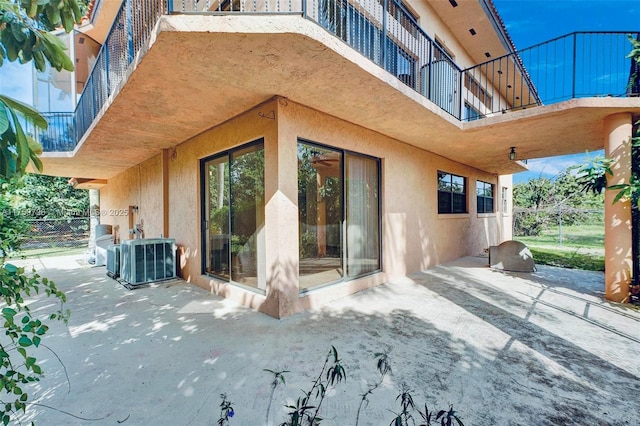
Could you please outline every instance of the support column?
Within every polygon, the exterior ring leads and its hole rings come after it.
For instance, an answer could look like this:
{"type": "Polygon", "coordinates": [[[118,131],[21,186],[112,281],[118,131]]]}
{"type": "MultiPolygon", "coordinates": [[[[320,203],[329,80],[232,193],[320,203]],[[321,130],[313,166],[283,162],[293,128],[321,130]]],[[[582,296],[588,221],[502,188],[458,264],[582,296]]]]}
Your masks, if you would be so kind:
{"type": "Polygon", "coordinates": [[[290,123],[289,113],[286,100],[276,98],[273,102],[264,105],[263,112],[276,111],[276,121],[264,135],[265,149],[265,235],[266,301],[260,306],[259,311],[278,318],[284,317],[296,312],[299,297],[298,276],[299,261],[298,242],[298,199],[297,176],[298,165],[297,150],[297,133],[290,123]]]}
{"type": "Polygon", "coordinates": [[[165,239],[169,237],[169,162],[170,154],[169,149],[163,149],[162,154],[162,202],[163,214],[162,218],[163,222],[162,229],[162,235],[165,239]]]}
{"type": "MultiPolygon", "coordinates": [[[[629,199],[612,204],[617,191],[605,190],[605,295],[607,300],[619,302],[627,301],[629,293],[632,265],[632,247],[631,208],[629,199]]],[[[613,176],[607,175],[607,186],[624,183],[628,183],[631,176],[631,152],[632,118],[631,113],[618,113],[606,118],[604,124],[604,145],[606,157],[613,160],[612,168],[613,176]]]]}
{"type": "Polygon", "coordinates": [[[89,194],[90,216],[90,231],[89,242],[88,249],[95,249],[96,234],[95,230],[96,226],[100,224],[100,194],[99,190],[95,189],[88,189],[89,194]]]}

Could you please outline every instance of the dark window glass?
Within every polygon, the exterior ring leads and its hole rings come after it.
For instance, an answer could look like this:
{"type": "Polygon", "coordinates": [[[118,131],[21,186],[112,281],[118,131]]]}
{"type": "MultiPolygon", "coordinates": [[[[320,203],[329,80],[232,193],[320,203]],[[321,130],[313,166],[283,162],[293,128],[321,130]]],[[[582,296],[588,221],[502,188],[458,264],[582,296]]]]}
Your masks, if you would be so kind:
{"type": "Polygon", "coordinates": [[[477,181],[476,186],[477,205],[477,209],[478,213],[492,213],[494,210],[494,185],[492,184],[480,181],[477,181]]]}
{"type": "Polygon", "coordinates": [[[467,213],[466,196],[466,178],[464,177],[438,171],[438,213],[442,214],[449,213],[467,213]]]}
{"type": "Polygon", "coordinates": [[[261,250],[264,233],[264,147],[261,141],[204,159],[201,165],[203,195],[202,199],[203,229],[203,272],[221,279],[264,291],[267,283],[258,279],[258,259],[264,255],[261,250]]]}
{"type": "Polygon", "coordinates": [[[381,270],[380,215],[380,159],[305,142],[298,141],[298,202],[299,224],[299,284],[301,292],[317,287],[342,280],[346,277],[353,278],[381,270]]]}

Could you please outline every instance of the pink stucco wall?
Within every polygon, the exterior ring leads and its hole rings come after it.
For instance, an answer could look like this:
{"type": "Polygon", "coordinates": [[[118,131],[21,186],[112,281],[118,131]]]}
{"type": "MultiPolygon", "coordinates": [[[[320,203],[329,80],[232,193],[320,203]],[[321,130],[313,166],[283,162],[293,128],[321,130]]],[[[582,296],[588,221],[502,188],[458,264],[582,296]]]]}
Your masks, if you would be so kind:
{"type": "MultiPolygon", "coordinates": [[[[283,98],[276,98],[174,147],[167,158],[169,235],[179,244],[182,275],[185,280],[275,316],[285,316],[331,300],[462,256],[480,254],[486,248],[511,237],[511,218],[508,212],[501,212],[501,186],[511,187],[511,176],[498,177],[433,154],[283,98]],[[298,297],[297,272],[298,253],[297,198],[297,162],[296,149],[298,138],[382,158],[382,251],[383,272],[361,279],[315,291],[303,297],[298,297]],[[201,275],[200,198],[200,160],[215,153],[259,139],[265,138],[265,210],[264,257],[261,263],[262,275],[266,281],[266,295],[253,292],[201,275]],[[458,215],[438,215],[437,210],[437,170],[465,176],[467,180],[468,206],[470,213],[458,215]],[[494,184],[496,213],[480,215],[476,213],[475,183],[477,179],[494,184]]],[[[116,176],[101,191],[102,209],[126,209],[130,204],[139,206],[139,220],[143,220],[146,238],[159,236],[163,228],[162,154],[155,157],[116,176]]],[[[105,217],[102,222],[120,225],[122,239],[127,237],[123,232],[128,226],[128,217],[105,217]]]]}

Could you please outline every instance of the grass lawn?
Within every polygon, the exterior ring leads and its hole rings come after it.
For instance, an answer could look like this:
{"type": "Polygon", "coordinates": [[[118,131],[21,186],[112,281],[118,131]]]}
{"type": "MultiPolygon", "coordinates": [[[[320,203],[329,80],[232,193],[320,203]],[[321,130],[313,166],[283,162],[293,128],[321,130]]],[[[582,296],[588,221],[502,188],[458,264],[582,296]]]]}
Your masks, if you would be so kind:
{"type": "Polygon", "coordinates": [[[89,249],[86,247],[50,247],[46,248],[42,248],[22,250],[9,258],[15,259],[19,259],[34,258],[43,257],[62,256],[71,255],[82,254],[89,249]]]}
{"type": "MultiPolygon", "coordinates": [[[[604,249],[604,224],[587,224],[575,226],[566,226],[562,228],[562,246],[567,247],[597,249],[604,249]]],[[[528,245],[543,246],[559,246],[560,234],[557,226],[545,230],[538,236],[533,237],[529,236],[520,236],[514,238],[528,245]]]]}
{"type": "Polygon", "coordinates": [[[604,224],[586,224],[575,226],[566,226],[562,228],[562,245],[559,244],[559,232],[558,227],[551,227],[543,232],[540,236],[533,237],[529,236],[515,236],[514,239],[524,243],[531,249],[535,263],[568,268],[600,271],[604,271],[604,224]]]}
{"type": "Polygon", "coordinates": [[[539,264],[555,266],[566,268],[596,271],[604,271],[604,256],[592,253],[580,253],[577,251],[572,251],[542,247],[529,246],[531,252],[535,263],[539,264]]]}

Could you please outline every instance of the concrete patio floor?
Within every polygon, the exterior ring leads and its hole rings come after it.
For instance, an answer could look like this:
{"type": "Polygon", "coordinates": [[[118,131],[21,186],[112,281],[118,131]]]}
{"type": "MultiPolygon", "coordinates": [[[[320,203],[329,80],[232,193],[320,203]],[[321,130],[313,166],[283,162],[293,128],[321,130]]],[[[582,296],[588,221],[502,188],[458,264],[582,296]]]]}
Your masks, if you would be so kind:
{"type": "MultiPolygon", "coordinates": [[[[217,425],[221,392],[227,394],[236,412],[230,425],[264,425],[272,378],[264,369],[286,370],[286,385],[276,388],[268,424],[276,425],[285,420],[284,402],[293,402],[316,376],[331,345],[338,348],[348,379],[331,390],[322,406],[323,425],[354,425],[361,395],[377,377],[373,353],[389,351],[393,372],[374,393],[360,417],[360,425],[388,425],[400,409],[396,397],[402,382],[411,387],[417,407],[446,408],[451,402],[466,425],[639,425],[640,421],[640,311],[603,301],[603,274],[540,266],[537,273],[502,273],[486,268],[487,259],[469,256],[396,282],[353,295],[280,321],[242,307],[178,280],[130,291],[105,275],[105,267],[88,267],[78,256],[40,259],[34,265],[66,292],[72,313],[68,326],[55,322],[43,341],[63,362],[42,346],[37,353],[46,376],[29,391],[34,401],[57,410],[33,404],[19,420],[24,424],[32,420],[41,425],[85,424],[162,425],[217,425]]],[[[31,308],[44,315],[56,308],[47,298],[35,298],[31,308]]]]}

